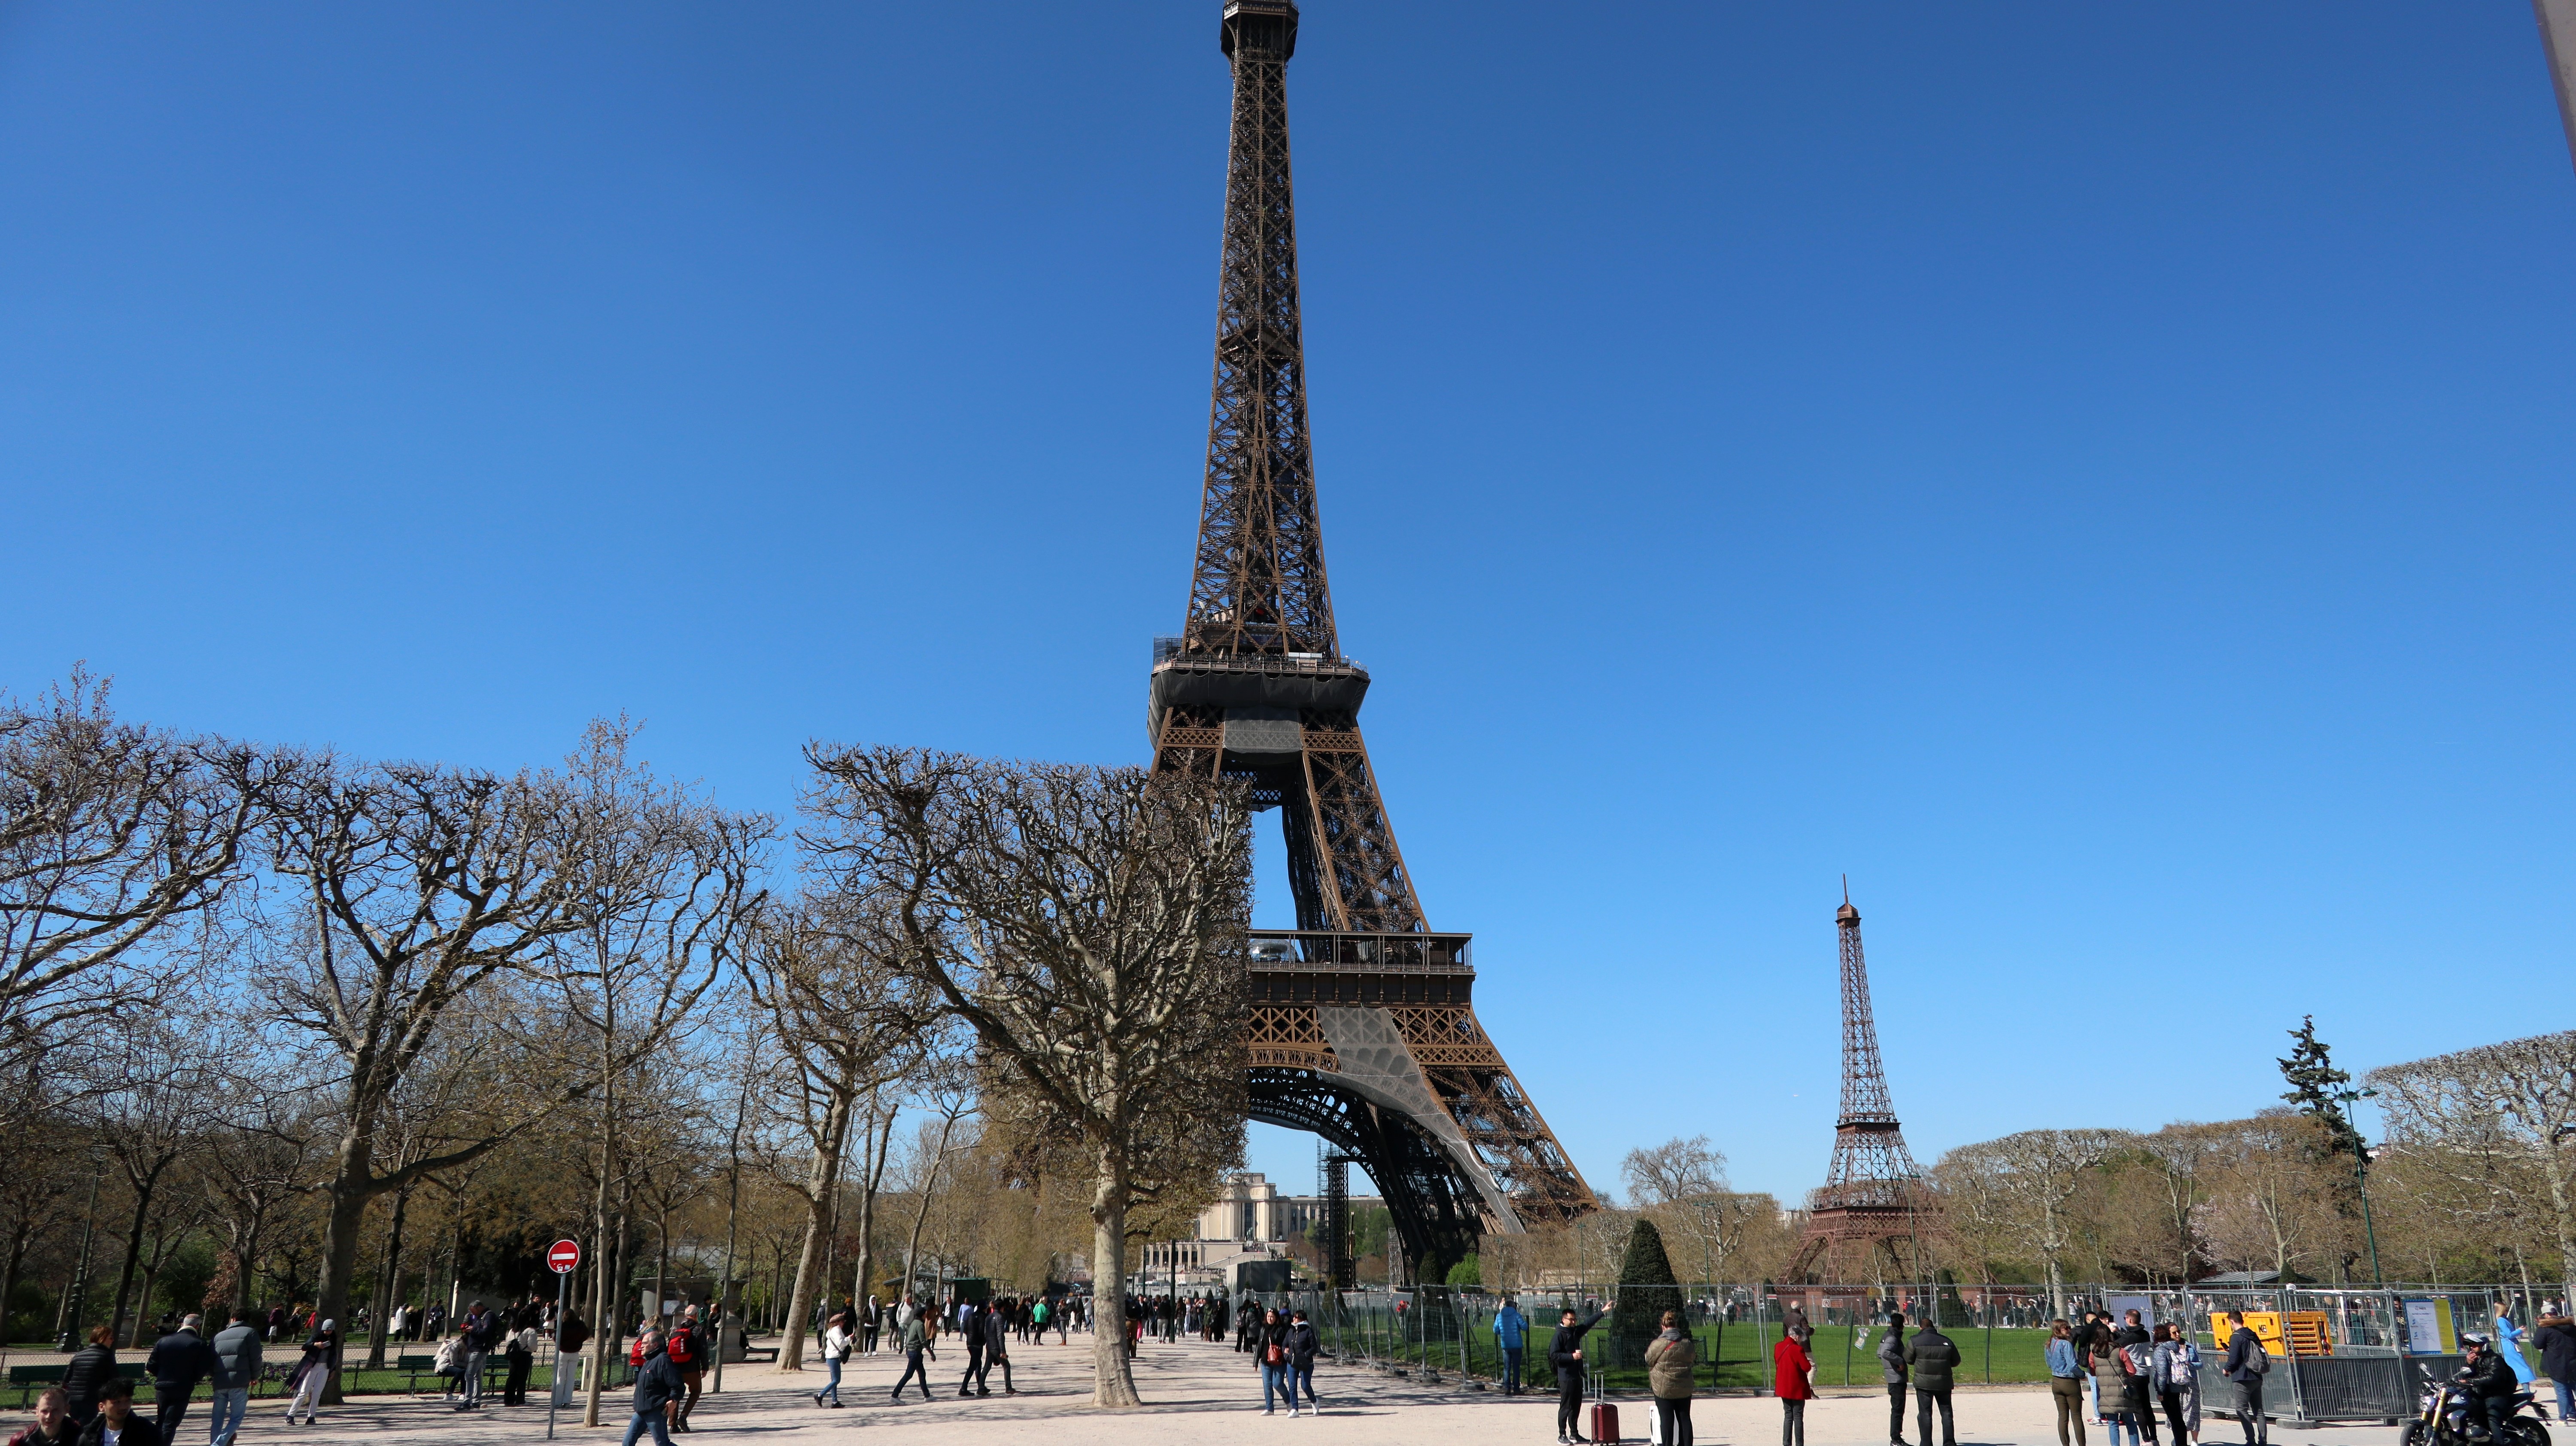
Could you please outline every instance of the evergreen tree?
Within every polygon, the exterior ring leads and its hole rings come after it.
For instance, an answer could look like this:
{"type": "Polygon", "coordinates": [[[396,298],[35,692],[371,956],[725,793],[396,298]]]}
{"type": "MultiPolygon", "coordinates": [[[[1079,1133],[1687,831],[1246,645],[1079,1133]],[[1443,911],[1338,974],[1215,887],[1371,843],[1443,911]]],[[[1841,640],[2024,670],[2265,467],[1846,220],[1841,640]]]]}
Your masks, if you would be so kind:
{"type": "Polygon", "coordinates": [[[2299,1112],[2319,1120],[2330,1136],[2333,1149],[2358,1156],[2364,1145],[2334,1095],[2352,1077],[2332,1064],[2329,1045],[2316,1037],[2313,1015],[2307,1015],[2298,1029],[2288,1031],[2294,1042],[2291,1056],[2277,1060],[2282,1075],[2292,1088],[2281,1097],[2295,1106],[2299,1112]]]}
{"type": "Polygon", "coordinates": [[[1618,1340],[1640,1342],[1650,1340],[1661,1330],[1661,1316],[1666,1311],[1682,1312],[1683,1296],[1658,1230],[1648,1219],[1635,1220],[1619,1277],[1619,1286],[1611,1320],[1611,1335],[1618,1340]]]}

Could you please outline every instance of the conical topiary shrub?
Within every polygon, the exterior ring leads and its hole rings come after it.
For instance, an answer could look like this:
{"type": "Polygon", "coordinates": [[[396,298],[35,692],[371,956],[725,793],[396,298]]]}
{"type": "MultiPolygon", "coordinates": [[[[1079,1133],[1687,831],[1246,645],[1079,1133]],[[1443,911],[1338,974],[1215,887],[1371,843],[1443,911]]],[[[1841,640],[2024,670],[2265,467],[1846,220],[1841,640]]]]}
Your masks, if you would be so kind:
{"type": "Polygon", "coordinates": [[[1609,1325],[1614,1355],[1622,1365],[1642,1360],[1643,1347],[1659,1333],[1664,1311],[1682,1312],[1683,1294],[1668,1259],[1659,1231],[1649,1220],[1635,1220],[1621,1270],[1615,1305],[1609,1325]]]}

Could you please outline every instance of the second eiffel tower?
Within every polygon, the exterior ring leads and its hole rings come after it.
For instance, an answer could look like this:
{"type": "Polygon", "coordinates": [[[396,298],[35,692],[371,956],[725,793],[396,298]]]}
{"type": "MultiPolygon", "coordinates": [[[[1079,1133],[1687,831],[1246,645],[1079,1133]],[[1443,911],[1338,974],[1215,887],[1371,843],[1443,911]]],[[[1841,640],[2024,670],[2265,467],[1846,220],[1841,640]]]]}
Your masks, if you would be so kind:
{"type": "Polygon", "coordinates": [[[1244,779],[1283,819],[1298,929],[1255,932],[1247,1036],[1252,1117],[1317,1134],[1362,1164],[1387,1200],[1410,1275],[1435,1283],[1487,1233],[1517,1233],[1597,1208],[1597,1202],[1473,1013],[1469,935],[1430,932],[1385,812],[1357,719],[1370,676],[1340,652],[1327,582],[1308,434],[1285,86],[1299,15],[1290,0],[1233,0],[1224,7],[1220,38],[1234,84],[1209,447],[1197,550],[1182,633],[1155,641],[1148,713],[1157,770],[1244,779]]]}

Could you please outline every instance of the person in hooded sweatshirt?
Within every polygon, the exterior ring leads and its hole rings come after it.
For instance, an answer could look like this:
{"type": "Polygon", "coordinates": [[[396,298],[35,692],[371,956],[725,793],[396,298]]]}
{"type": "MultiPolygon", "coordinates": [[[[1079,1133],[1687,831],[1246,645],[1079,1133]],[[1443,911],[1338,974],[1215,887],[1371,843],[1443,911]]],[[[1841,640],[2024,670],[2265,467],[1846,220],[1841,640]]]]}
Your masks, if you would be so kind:
{"type": "Polygon", "coordinates": [[[286,1421],[292,1426],[297,1409],[304,1410],[307,1425],[315,1424],[319,1399],[338,1366],[340,1339],[334,1320],[323,1320],[305,1344],[299,1362],[290,1378],[294,1390],[286,1421]]]}

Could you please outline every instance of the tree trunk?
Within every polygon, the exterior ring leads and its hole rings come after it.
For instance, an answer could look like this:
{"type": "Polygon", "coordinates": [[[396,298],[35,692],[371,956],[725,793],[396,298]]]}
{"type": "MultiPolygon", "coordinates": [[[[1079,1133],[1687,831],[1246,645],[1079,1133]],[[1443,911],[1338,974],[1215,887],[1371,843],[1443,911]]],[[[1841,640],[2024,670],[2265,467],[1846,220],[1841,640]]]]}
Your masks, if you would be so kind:
{"type": "Polygon", "coordinates": [[[9,1308],[33,1231],[32,1223],[22,1215],[13,1230],[5,1268],[0,1270],[0,1340],[10,1339],[6,1330],[9,1308]]]}
{"type": "Polygon", "coordinates": [[[870,1129],[876,1140],[873,1151],[863,1136],[862,1189],[858,1229],[859,1238],[854,1273],[853,1302],[866,1299],[869,1293],[869,1276],[873,1267],[873,1205],[881,1185],[895,1119],[895,1111],[888,1111],[881,1131],[870,1129]]]}
{"type": "Polygon", "coordinates": [[[669,1255],[667,1207],[657,1215],[657,1227],[659,1237],[655,1276],[653,1318],[647,1322],[647,1329],[657,1326],[664,1309],[663,1304],[667,1287],[669,1255]]]}
{"type": "Polygon", "coordinates": [[[1092,1266],[1095,1385],[1095,1407],[1123,1409],[1140,1405],[1126,1348],[1127,1334],[1124,1306],[1125,1217],[1129,1198],[1123,1156],[1106,1148],[1100,1152],[1092,1211],[1095,1222],[1092,1266]]]}
{"type": "Polygon", "coordinates": [[[112,1339],[123,1339],[128,1304],[138,1267],[146,1215],[150,1206],[155,1182],[146,1180],[137,1184],[136,1211],[126,1237],[126,1247],[111,1319],[112,1339]]]}
{"type": "Polygon", "coordinates": [[[807,1321],[818,1293],[829,1288],[822,1271],[822,1255],[836,1199],[833,1187],[837,1180],[850,1121],[851,1099],[836,1096],[828,1108],[805,1189],[810,1211],[793,1290],[782,1333],[777,1366],[780,1371],[801,1371],[807,1321]]]}
{"type": "MultiPolygon", "coordinates": [[[[355,1136],[343,1142],[338,1167],[324,1191],[326,1203],[325,1231],[316,1304],[321,1319],[346,1320],[363,1215],[372,1196],[365,1155],[366,1143],[355,1136]]],[[[340,1378],[335,1370],[325,1385],[322,1404],[340,1404],[340,1378]]]]}
{"type": "Polygon", "coordinates": [[[944,1117],[938,1145],[930,1168],[924,1176],[920,1199],[907,1248],[905,1288],[910,1291],[918,1277],[919,1242],[934,1195],[939,1173],[943,1166],[952,1130],[958,1116],[948,1114],[944,1117]]]}
{"type": "Polygon", "coordinates": [[[377,1275],[370,1350],[365,1364],[368,1369],[383,1369],[393,1307],[401,1298],[400,1275],[400,1249],[410,1188],[406,1186],[395,1192],[385,1247],[377,1275]]]}

